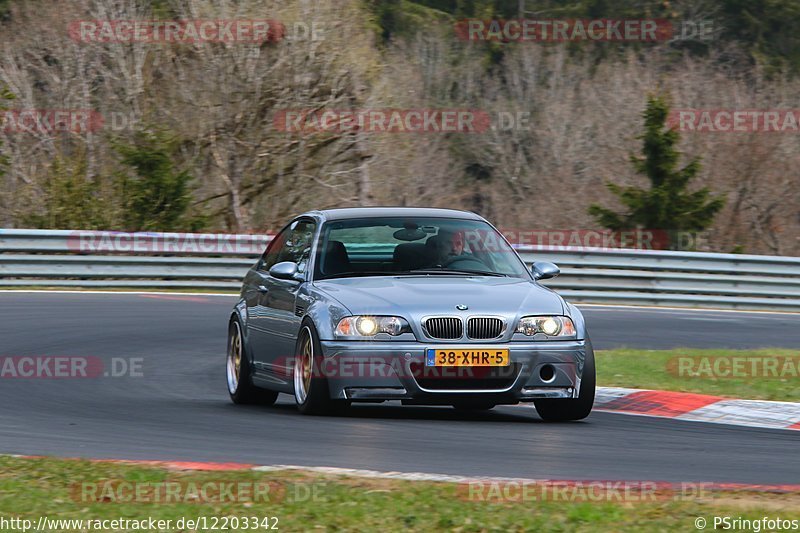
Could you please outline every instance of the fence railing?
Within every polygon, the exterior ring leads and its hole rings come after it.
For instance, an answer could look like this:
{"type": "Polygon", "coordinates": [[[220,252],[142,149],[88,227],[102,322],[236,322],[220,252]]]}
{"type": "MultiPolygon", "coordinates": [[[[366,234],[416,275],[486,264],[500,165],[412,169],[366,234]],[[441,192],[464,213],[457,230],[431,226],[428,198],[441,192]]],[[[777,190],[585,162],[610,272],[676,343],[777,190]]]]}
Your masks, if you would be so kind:
{"type": "MultiPolygon", "coordinates": [[[[0,230],[0,287],[60,287],[126,289],[191,289],[235,292],[239,289],[242,277],[270,240],[269,235],[241,235],[97,232],[52,230],[0,230]]],[[[800,258],[748,255],[621,249],[586,249],[522,246],[517,249],[527,264],[540,260],[555,262],[562,268],[562,276],[545,283],[573,302],[800,311],[800,258]]]]}

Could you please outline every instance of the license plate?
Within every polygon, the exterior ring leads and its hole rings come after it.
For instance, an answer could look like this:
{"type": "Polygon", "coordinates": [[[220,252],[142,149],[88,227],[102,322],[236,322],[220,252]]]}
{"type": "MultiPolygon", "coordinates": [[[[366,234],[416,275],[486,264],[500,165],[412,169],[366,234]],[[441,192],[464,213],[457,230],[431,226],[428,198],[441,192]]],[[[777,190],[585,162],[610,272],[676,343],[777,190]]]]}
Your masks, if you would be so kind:
{"type": "Polygon", "coordinates": [[[431,367],[441,366],[458,367],[501,367],[510,365],[509,349],[462,347],[445,347],[443,348],[428,348],[426,354],[426,366],[431,367]]]}

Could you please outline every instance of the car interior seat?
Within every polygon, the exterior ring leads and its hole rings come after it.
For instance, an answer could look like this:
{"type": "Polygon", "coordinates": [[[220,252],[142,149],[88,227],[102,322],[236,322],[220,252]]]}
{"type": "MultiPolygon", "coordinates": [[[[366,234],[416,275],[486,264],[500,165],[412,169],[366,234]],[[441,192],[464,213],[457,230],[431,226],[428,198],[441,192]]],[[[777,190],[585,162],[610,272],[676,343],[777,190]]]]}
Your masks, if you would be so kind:
{"type": "Polygon", "coordinates": [[[352,271],[352,265],[345,246],[341,241],[336,241],[332,240],[328,242],[323,259],[321,271],[326,275],[337,274],[352,271]]]}

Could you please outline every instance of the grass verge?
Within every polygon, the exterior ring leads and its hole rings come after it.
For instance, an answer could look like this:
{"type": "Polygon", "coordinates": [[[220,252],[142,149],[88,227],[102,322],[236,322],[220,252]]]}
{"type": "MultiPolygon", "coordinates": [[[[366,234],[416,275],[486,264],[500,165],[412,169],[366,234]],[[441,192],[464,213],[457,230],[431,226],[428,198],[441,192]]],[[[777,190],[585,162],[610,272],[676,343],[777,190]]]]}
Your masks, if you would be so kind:
{"type": "MultiPolygon", "coordinates": [[[[0,518],[19,517],[37,522],[40,516],[56,519],[110,520],[121,518],[141,520],[148,518],[177,521],[183,517],[278,517],[277,528],[282,531],[332,530],[347,531],[432,531],[683,531],[694,530],[695,519],[702,517],[711,522],[713,515],[759,519],[763,516],[779,516],[784,519],[800,519],[800,494],[730,493],[707,493],[699,497],[640,502],[597,501],[548,501],[478,502],[469,500],[463,486],[458,484],[333,476],[300,471],[253,472],[249,471],[227,472],[174,471],[156,467],[44,458],[38,459],[0,457],[0,518]],[[234,481],[245,487],[267,484],[271,489],[267,498],[240,497],[238,502],[221,502],[212,489],[205,501],[189,498],[191,485],[217,487],[234,481]],[[174,492],[171,503],[152,503],[155,493],[142,490],[166,482],[180,484],[181,492],[174,492]],[[137,498],[135,490],[122,482],[135,483],[143,496],[137,498]]],[[[164,531],[192,531],[196,529],[173,525],[164,531]]],[[[269,531],[261,525],[249,531],[269,531]]],[[[50,531],[72,531],[76,529],[57,529],[51,526],[50,531]]],[[[247,530],[241,525],[230,530],[247,530]]]]}
{"type": "Polygon", "coordinates": [[[734,398],[800,402],[800,351],[780,349],[749,350],[691,349],[657,350],[622,349],[596,352],[596,362],[599,386],[611,386],[699,393],[734,398]]]}

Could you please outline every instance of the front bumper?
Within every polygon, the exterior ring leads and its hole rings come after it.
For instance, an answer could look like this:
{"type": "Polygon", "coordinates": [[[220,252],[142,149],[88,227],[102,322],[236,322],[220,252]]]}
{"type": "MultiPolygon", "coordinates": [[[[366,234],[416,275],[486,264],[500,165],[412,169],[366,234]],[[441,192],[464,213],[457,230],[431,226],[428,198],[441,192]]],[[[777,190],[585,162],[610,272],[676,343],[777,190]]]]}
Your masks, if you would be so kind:
{"type": "Polygon", "coordinates": [[[499,404],[510,404],[542,398],[578,398],[587,346],[585,341],[562,341],[519,342],[475,344],[476,347],[508,348],[512,366],[492,368],[453,368],[435,369],[424,366],[426,349],[445,346],[439,343],[404,342],[322,341],[323,362],[320,372],[327,379],[331,398],[364,401],[402,400],[407,403],[432,404],[446,404],[461,400],[479,400],[499,404]]]}

